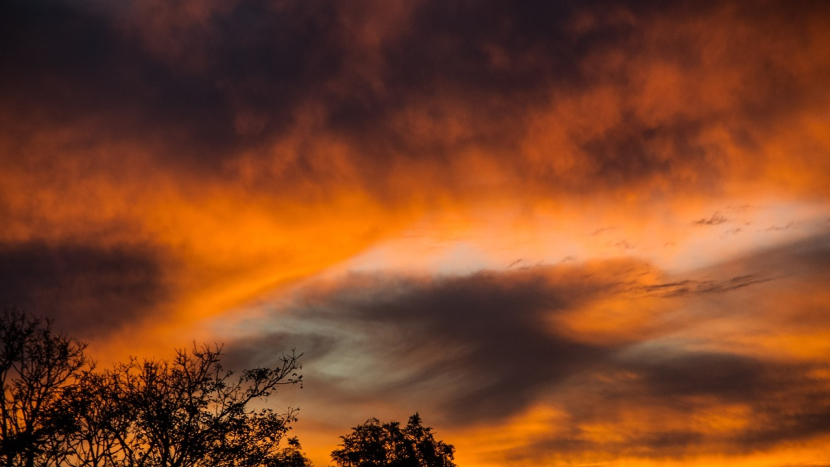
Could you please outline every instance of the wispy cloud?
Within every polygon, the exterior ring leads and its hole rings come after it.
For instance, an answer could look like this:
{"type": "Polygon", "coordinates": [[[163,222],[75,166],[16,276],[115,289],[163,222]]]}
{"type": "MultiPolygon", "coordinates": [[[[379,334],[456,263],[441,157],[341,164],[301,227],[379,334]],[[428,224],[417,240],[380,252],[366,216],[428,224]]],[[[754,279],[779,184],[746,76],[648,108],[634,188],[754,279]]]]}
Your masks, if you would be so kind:
{"type": "MultiPolygon", "coordinates": [[[[365,337],[356,341],[330,336],[321,348],[316,332],[309,335],[317,365],[345,354],[395,370],[383,383],[342,380],[321,370],[315,377],[327,382],[323,391],[334,406],[346,401],[386,401],[388,410],[401,403],[433,407],[447,425],[460,432],[483,424],[504,424],[544,403],[564,412],[546,436],[535,435],[521,446],[522,458],[541,462],[554,456],[573,459],[600,457],[663,459],[698,458],[713,450],[733,457],[829,436],[830,402],[822,395],[829,385],[825,375],[830,369],[820,354],[770,353],[762,346],[724,347],[723,332],[732,340],[756,339],[753,322],[765,322],[767,313],[776,314],[778,323],[766,338],[792,339],[805,331],[789,323],[809,310],[792,300],[782,309],[788,293],[804,293],[819,284],[830,263],[813,262],[806,270],[801,255],[827,256],[828,246],[826,235],[748,257],[736,262],[745,274],[718,280],[691,279],[652,283],[662,275],[643,263],[621,262],[533,268],[521,271],[489,271],[465,276],[427,277],[353,276],[322,288],[311,284],[298,292],[287,306],[297,322],[316,323],[316,329],[344,329],[365,337]],[[749,297],[768,304],[768,309],[734,309],[733,304],[749,297]],[[777,274],[792,282],[768,277],[772,264],[777,274]],[[703,303],[708,309],[703,313],[689,313],[703,303]],[[592,432],[602,426],[607,437],[592,432]],[[615,308],[628,316],[616,316],[615,308]]],[[[818,329],[827,324],[827,317],[812,316],[818,329]]],[[[507,448],[496,456],[506,462],[514,453],[507,448]]],[[[303,333],[279,338],[302,342],[303,333]]],[[[258,349],[273,336],[250,346],[258,349]]],[[[802,338],[805,345],[819,336],[802,338]]],[[[735,265],[712,268],[729,271],[735,265]]]]}
{"type": "Polygon", "coordinates": [[[700,219],[692,223],[695,225],[708,226],[715,225],[719,225],[728,222],[727,218],[717,213],[715,213],[709,218],[700,219]]]}

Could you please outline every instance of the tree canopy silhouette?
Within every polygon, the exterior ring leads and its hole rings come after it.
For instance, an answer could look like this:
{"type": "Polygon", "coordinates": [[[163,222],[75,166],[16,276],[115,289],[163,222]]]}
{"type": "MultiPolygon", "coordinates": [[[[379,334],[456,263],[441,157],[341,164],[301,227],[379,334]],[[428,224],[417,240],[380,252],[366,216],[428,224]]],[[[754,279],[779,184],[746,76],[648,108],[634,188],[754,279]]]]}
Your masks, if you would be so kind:
{"type": "Polygon", "coordinates": [[[5,309],[0,316],[0,380],[3,390],[3,399],[0,405],[0,467],[54,466],[59,467],[304,467],[311,465],[296,439],[289,439],[287,448],[279,445],[296,417],[296,410],[278,413],[269,408],[253,409],[251,404],[272,394],[278,386],[301,384],[299,354],[283,354],[279,365],[273,368],[254,368],[237,375],[221,367],[221,347],[195,346],[190,350],[178,350],[173,360],[131,360],[102,372],[96,371],[84,355],[86,344],[53,332],[51,321],[31,317],[15,309],[5,309]]]}
{"type": "Polygon", "coordinates": [[[279,442],[296,419],[293,411],[281,414],[267,408],[256,411],[248,407],[253,400],[268,397],[277,386],[300,383],[298,355],[282,355],[280,367],[246,370],[237,377],[221,367],[221,348],[199,347],[189,351],[178,350],[173,361],[159,360],[131,361],[103,374],[100,383],[104,388],[106,403],[114,402],[121,410],[109,414],[105,429],[113,438],[109,457],[118,464],[139,467],[195,467],[199,466],[232,467],[253,467],[263,465],[278,465],[282,451],[279,442]]]}
{"type": "Polygon", "coordinates": [[[434,438],[432,428],[423,426],[421,418],[417,412],[410,417],[406,426],[402,428],[399,422],[380,423],[379,419],[373,418],[354,428],[352,433],[342,437],[342,448],[332,452],[331,456],[338,467],[454,467],[454,447],[434,438]]]}

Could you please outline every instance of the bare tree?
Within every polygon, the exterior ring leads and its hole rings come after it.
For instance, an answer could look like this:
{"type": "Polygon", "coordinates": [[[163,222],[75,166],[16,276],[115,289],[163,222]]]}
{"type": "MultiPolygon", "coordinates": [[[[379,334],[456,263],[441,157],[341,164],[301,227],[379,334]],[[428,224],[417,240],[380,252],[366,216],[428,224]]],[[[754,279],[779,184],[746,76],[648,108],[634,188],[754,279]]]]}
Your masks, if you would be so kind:
{"type": "Polygon", "coordinates": [[[77,380],[75,384],[64,389],[56,417],[65,429],[49,439],[50,464],[60,467],[112,467],[120,465],[121,449],[116,433],[121,433],[126,425],[127,408],[120,404],[113,393],[112,376],[111,372],[101,373],[87,371],[77,380]]]}
{"type": "Polygon", "coordinates": [[[51,320],[30,317],[16,308],[4,309],[0,317],[0,381],[3,391],[3,398],[0,407],[0,461],[4,467],[32,467],[50,464],[50,459],[55,457],[49,448],[54,445],[51,441],[66,434],[65,418],[57,416],[64,391],[76,383],[84,370],[91,367],[89,360],[84,356],[85,344],[75,339],[53,332],[51,320]]]}
{"type": "Polygon", "coordinates": [[[221,347],[195,346],[190,350],[178,350],[173,360],[131,360],[99,373],[84,355],[85,344],[52,331],[52,321],[31,317],[13,308],[3,310],[0,320],[0,380],[3,390],[3,399],[0,405],[0,467],[310,467],[296,439],[289,440],[287,448],[279,446],[297,415],[293,409],[278,413],[269,408],[255,410],[252,406],[271,395],[279,386],[302,384],[298,353],[284,354],[276,367],[245,370],[239,375],[223,370],[221,347]]]}
{"type": "Polygon", "coordinates": [[[291,422],[296,420],[296,412],[277,413],[267,407],[256,412],[248,406],[252,401],[268,397],[278,386],[302,383],[302,378],[297,372],[301,367],[296,354],[283,355],[279,367],[247,370],[234,379],[232,372],[224,371],[221,365],[221,347],[194,346],[191,351],[179,350],[172,361],[158,360],[132,361],[117,367],[108,374],[111,399],[123,408],[121,415],[113,419],[110,428],[116,445],[111,460],[113,464],[131,467],[190,467],[205,466],[228,467],[254,467],[277,461],[282,451],[279,445],[291,422]]]}

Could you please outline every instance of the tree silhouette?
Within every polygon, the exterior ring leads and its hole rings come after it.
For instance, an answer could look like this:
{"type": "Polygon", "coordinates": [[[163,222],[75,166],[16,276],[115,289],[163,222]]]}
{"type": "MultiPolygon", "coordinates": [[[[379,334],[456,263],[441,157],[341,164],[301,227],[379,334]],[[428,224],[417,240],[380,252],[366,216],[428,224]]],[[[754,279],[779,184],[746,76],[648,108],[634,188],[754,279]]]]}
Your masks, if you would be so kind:
{"type": "Polygon", "coordinates": [[[274,461],[266,464],[266,467],[312,467],[312,464],[302,451],[301,445],[296,437],[288,438],[288,446],[278,453],[274,461]]]}
{"type": "Polygon", "coordinates": [[[103,467],[123,465],[116,461],[122,456],[117,434],[124,433],[125,422],[129,417],[128,408],[120,405],[118,397],[114,397],[110,373],[97,373],[87,370],[77,382],[64,390],[58,416],[63,417],[62,426],[66,427],[63,437],[53,437],[51,440],[52,466],[66,466],[103,467]]]}
{"type": "Polygon", "coordinates": [[[3,399],[0,408],[0,467],[307,467],[311,465],[296,439],[289,439],[287,448],[279,445],[296,417],[295,410],[278,413],[269,408],[253,409],[252,405],[272,394],[278,386],[301,384],[299,354],[284,354],[276,367],[245,370],[237,376],[221,367],[221,347],[195,346],[190,350],[178,350],[173,360],[131,360],[98,373],[83,354],[86,344],[51,331],[52,321],[32,318],[15,309],[4,309],[0,319],[0,379],[3,389],[3,399]]]}
{"type": "Polygon", "coordinates": [[[406,426],[402,430],[398,421],[381,424],[378,419],[372,418],[363,424],[354,428],[352,433],[342,437],[342,448],[332,452],[332,458],[338,467],[454,467],[454,447],[434,438],[432,428],[423,426],[420,416],[416,413],[410,417],[406,426]]]}
{"type": "Polygon", "coordinates": [[[47,465],[48,459],[54,457],[55,439],[64,439],[69,435],[64,417],[58,416],[63,394],[66,389],[75,385],[90,362],[84,355],[85,343],[53,332],[51,321],[31,317],[14,308],[4,309],[0,317],[0,382],[3,392],[3,398],[0,407],[0,461],[5,467],[47,465]]]}
{"type": "Polygon", "coordinates": [[[119,366],[107,375],[110,397],[126,410],[110,428],[118,448],[113,460],[131,467],[193,467],[200,466],[231,467],[251,467],[278,462],[281,458],[280,441],[289,428],[289,423],[296,420],[294,410],[280,415],[267,407],[256,412],[247,406],[254,400],[266,398],[280,385],[300,383],[298,354],[283,355],[280,367],[246,370],[234,379],[233,373],[224,371],[220,363],[221,348],[195,347],[190,351],[179,350],[171,362],[163,360],[139,362],[135,360],[119,366]]]}

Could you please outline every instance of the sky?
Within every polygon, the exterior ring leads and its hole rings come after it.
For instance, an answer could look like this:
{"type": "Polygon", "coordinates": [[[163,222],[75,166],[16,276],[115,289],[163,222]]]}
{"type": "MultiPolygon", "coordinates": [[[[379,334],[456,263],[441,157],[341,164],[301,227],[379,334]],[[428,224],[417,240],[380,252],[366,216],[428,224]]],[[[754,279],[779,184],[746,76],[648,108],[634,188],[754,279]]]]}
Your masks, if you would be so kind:
{"type": "Polygon", "coordinates": [[[401,421],[417,411],[444,441],[455,445],[460,467],[605,466],[830,466],[830,84],[830,3],[821,1],[681,1],[197,0],[6,0],[0,8],[0,303],[54,319],[56,328],[90,343],[89,352],[102,366],[134,356],[165,358],[194,342],[224,343],[228,367],[268,366],[291,348],[303,353],[305,387],[283,389],[268,403],[301,409],[293,432],[317,466],[328,466],[339,437],[370,417],[401,421]]]}

